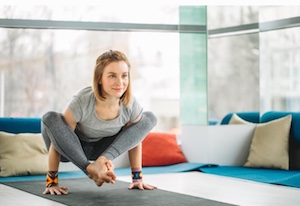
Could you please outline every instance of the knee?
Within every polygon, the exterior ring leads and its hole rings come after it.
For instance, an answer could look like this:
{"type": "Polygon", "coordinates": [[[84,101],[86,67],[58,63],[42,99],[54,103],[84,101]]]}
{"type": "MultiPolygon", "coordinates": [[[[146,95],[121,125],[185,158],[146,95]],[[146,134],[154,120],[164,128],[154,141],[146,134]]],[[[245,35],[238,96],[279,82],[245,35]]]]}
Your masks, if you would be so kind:
{"type": "Polygon", "coordinates": [[[157,123],[157,118],[154,114],[153,112],[147,111],[148,112],[143,112],[143,118],[146,118],[148,122],[148,124],[152,126],[153,128],[157,123]]]}
{"type": "Polygon", "coordinates": [[[57,121],[58,118],[60,118],[60,114],[56,112],[51,111],[46,113],[42,116],[42,122],[45,124],[50,123],[54,121],[57,121]]]}

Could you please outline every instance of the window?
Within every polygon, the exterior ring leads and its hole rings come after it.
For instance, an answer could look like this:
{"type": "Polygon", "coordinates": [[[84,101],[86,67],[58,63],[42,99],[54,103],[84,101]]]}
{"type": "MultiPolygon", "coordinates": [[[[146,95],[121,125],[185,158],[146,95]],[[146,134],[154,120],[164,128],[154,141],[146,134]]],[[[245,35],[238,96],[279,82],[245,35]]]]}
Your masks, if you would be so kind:
{"type": "MultiPolygon", "coordinates": [[[[210,121],[220,121],[224,116],[230,112],[249,111],[259,111],[260,104],[259,93],[260,87],[259,83],[260,79],[259,56],[259,33],[234,34],[230,35],[226,33],[217,37],[213,37],[213,35],[209,35],[208,42],[208,97],[209,117],[210,121]]],[[[258,7],[254,6],[220,6],[218,7],[208,7],[208,28],[229,28],[227,32],[231,34],[230,29],[234,26],[238,26],[257,22],[258,16],[258,7]]],[[[243,30],[243,27],[237,29],[243,30]]],[[[213,29],[209,30],[211,34],[213,29]]]]}
{"type": "Polygon", "coordinates": [[[261,59],[260,63],[261,71],[261,93],[260,97],[261,101],[261,108],[264,112],[269,110],[290,111],[300,111],[300,45],[300,40],[299,35],[300,29],[298,26],[297,28],[293,28],[264,32],[260,34],[260,47],[261,59]]]}
{"type": "Polygon", "coordinates": [[[259,111],[262,113],[273,110],[284,111],[299,111],[300,107],[300,95],[299,91],[300,79],[300,51],[299,47],[300,43],[300,25],[299,6],[262,6],[258,7],[248,6],[223,6],[218,7],[208,7],[208,26],[209,30],[208,47],[208,71],[209,119],[219,121],[228,113],[232,112],[251,111],[259,111]]]}
{"type": "MultiPolygon", "coordinates": [[[[68,7],[64,6],[57,7],[51,6],[0,6],[0,53],[1,57],[0,62],[0,116],[17,117],[40,117],[49,110],[63,112],[68,102],[74,93],[83,87],[91,85],[94,66],[96,59],[101,53],[110,49],[117,49],[126,53],[132,65],[131,75],[134,94],[145,110],[152,110],[158,118],[158,123],[154,130],[159,131],[177,132],[180,127],[180,48],[180,32],[185,32],[185,28],[179,28],[179,5],[138,5],[138,9],[127,4],[117,7],[107,1],[105,5],[97,6],[68,7]]],[[[190,25],[185,25],[190,33],[200,28],[190,25]]]]}

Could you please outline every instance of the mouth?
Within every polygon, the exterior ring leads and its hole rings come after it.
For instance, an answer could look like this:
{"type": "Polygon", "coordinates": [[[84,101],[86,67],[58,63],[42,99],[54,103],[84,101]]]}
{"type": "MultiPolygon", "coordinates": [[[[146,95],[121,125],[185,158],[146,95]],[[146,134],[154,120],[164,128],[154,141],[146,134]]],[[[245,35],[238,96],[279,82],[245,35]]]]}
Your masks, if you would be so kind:
{"type": "Polygon", "coordinates": [[[124,90],[121,88],[114,88],[112,89],[118,92],[124,90]]]}

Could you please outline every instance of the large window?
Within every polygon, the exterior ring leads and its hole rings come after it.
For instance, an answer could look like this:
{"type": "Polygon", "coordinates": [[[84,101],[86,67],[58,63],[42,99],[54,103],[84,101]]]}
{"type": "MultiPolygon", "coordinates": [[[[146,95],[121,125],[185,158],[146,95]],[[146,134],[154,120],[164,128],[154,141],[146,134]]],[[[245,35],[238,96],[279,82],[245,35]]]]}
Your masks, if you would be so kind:
{"type": "Polygon", "coordinates": [[[0,116],[13,117],[40,117],[49,110],[63,112],[69,100],[76,91],[92,83],[92,75],[96,59],[101,53],[110,49],[117,49],[126,53],[132,65],[132,71],[131,75],[134,94],[140,102],[144,109],[153,111],[158,117],[157,131],[175,131],[180,127],[179,116],[179,32],[170,30],[175,26],[170,24],[164,27],[154,24],[146,32],[147,25],[145,21],[164,23],[160,21],[178,21],[178,7],[161,7],[157,8],[147,7],[136,10],[131,7],[127,10],[115,6],[109,10],[114,12],[108,12],[108,6],[79,8],[61,7],[54,8],[43,6],[45,7],[2,7],[0,15],[3,22],[11,25],[0,28],[0,93],[1,97],[0,106],[0,116]],[[96,21],[121,22],[120,18],[124,21],[143,21],[144,25],[132,24],[125,24],[119,25],[111,23],[101,24],[102,27],[96,28],[93,23],[83,21],[96,21]],[[69,22],[65,21],[48,21],[48,19],[55,20],[81,20],[69,22]],[[151,12],[157,15],[141,15],[151,12]],[[23,22],[20,25],[15,20],[23,22]],[[54,29],[50,25],[56,26],[54,29]],[[42,28],[47,26],[51,28],[42,28]]]}
{"type": "Polygon", "coordinates": [[[273,110],[282,111],[299,111],[300,107],[300,39],[300,6],[216,6],[207,8],[209,33],[208,44],[208,81],[209,119],[219,121],[228,113],[232,112],[251,111],[259,111],[262,113],[273,110]]]}
{"type": "Polygon", "coordinates": [[[0,6],[0,116],[14,116],[39,117],[48,110],[63,111],[70,98],[78,89],[91,84],[92,72],[97,56],[108,49],[119,49],[127,54],[132,64],[132,76],[133,90],[145,110],[152,110],[158,117],[157,131],[177,131],[181,124],[204,124],[211,120],[220,121],[228,112],[251,111],[259,111],[263,112],[271,110],[296,111],[300,110],[300,67],[300,30],[300,6],[216,6],[185,8],[175,4],[169,5],[138,5],[138,9],[124,3],[117,7],[108,3],[102,6],[62,6],[58,7],[48,6],[31,7],[27,6],[0,6]]]}
{"type": "MultiPolygon", "coordinates": [[[[167,99],[179,100],[179,62],[177,62],[178,56],[178,34],[174,33],[167,34],[163,33],[111,32],[56,30],[7,29],[0,30],[4,37],[1,43],[1,65],[2,83],[4,87],[3,99],[5,108],[3,116],[40,116],[49,109],[62,111],[73,94],[75,92],[84,86],[91,85],[93,72],[95,61],[99,54],[109,49],[118,49],[124,51],[128,56],[131,61],[132,67],[132,73],[133,89],[136,95],[144,106],[146,110],[153,109],[152,101],[167,99]],[[151,42],[163,41],[158,47],[151,42]]],[[[172,110],[179,110],[176,107],[172,110]]]]}
{"type": "Polygon", "coordinates": [[[186,25],[179,30],[179,5],[138,5],[133,7],[125,3],[118,6],[107,2],[102,6],[62,6],[58,7],[50,6],[4,6],[0,7],[0,61],[0,116],[13,117],[40,117],[49,110],[63,112],[68,102],[75,92],[82,88],[91,84],[93,71],[96,59],[101,53],[110,49],[120,50],[126,53],[132,65],[131,75],[134,94],[142,105],[145,111],[150,110],[154,112],[158,118],[158,123],[154,130],[159,131],[180,132],[180,71],[180,32],[186,33],[185,27],[191,35],[197,27],[186,25]]]}

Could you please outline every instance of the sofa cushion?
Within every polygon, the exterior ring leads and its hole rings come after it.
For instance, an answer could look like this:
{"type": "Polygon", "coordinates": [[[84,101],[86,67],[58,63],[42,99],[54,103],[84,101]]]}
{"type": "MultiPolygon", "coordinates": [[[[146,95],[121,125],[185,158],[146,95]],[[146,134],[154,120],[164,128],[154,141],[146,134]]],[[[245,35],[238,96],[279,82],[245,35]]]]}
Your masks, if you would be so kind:
{"type": "Polygon", "coordinates": [[[228,124],[233,114],[236,114],[243,119],[249,122],[258,123],[260,122],[260,112],[256,111],[252,111],[254,112],[243,112],[229,113],[222,119],[220,124],[222,125],[224,124],[228,124]]]}
{"type": "Polygon", "coordinates": [[[229,120],[228,124],[246,124],[250,125],[249,124],[251,125],[256,124],[251,122],[250,122],[243,119],[235,113],[233,114],[232,115],[230,121],[229,120]]]}
{"type": "Polygon", "coordinates": [[[276,119],[281,118],[288,115],[292,115],[291,132],[292,137],[299,143],[300,143],[300,112],[287,112],[272,111],[264,113],[262,117],[261,116],[261,121],[262,123],[270,121],[276,119]]]}
{"type": "Polygon", "coordinates": [[[289,154],[288,150],[290,129],[291,125],[292,116],[288,114],[287,116],[274,120],[264,123],[257,124],[252,140],[249,151],[249,155],[247,160],[244,166],[247,167],[274,168],[279,169],[289,170],[289,154]]]}
{"type": "Polygon", "coordinates": [[[25,118],[19,117],[2,117],[4,118],[0,118],[0,131],[2,131],[12,133],[41,133],[41,118],[25,118]]]}
{"type": "Polygon", "coordinates": [[[275,111],[270,111],[265,113],[264,113],[261,118],[261,122],[266,122],[283,117],[290,114],[292,115],[292,119],[290,136],[289,147],[289,163],[290,169],[295,170],[300,170],[300,120],[300,112],[295,112],[275,111]]]}
{"type": "Polygon", "coordinates": [[[28,175],[45,174],[47,170],[47,158],[48,154],[42,137],[40,133],[32,134],[34,133],[22,133],[16,134],[4,132],[0,132],[0,176],[11,176],[28,175]]]}
{"type": "Polygon", "coordinates": [[[187,161],[182,152],[177,142],[175,134],[159,132],[150,132],[143,141],[142,144],[142,165],[145,166],[163,166],[187,162],[187,161]]]}

